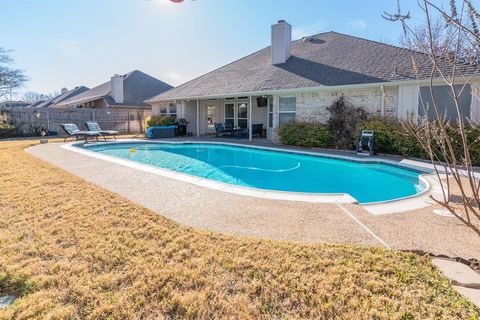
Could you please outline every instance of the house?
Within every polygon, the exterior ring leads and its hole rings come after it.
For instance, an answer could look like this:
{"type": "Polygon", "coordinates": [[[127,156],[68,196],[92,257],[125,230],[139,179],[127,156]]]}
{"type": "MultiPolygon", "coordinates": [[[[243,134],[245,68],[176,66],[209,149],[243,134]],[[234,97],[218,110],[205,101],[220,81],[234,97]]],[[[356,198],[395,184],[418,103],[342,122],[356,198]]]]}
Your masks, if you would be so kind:
{"type": "Polygon", "coordinates": [[[54,107],[60,103],[61,103],[77,95],[87,91],[90,89],[84,86],[78,86],[73,89],[69,90],[67,88],[63,88],[61,89],[61,93],[57,96],[39,103],[38,102],[27,107],[32,108],[41,108],[54,107]]]}
{"type": "Polygon", "coordinates": [[[29,103],[22,101],[18,101],[8,100],[6,101],[0,102],[0,108],[23,108],[28,106],[29,104],[29,103]]]}
{"type": "Polygon", "coordinates": [[[154,95],[161,93],[173,88],[172,86],[138,70],[135,70],[124,75],[115,74],[110,80],[100,85],[79,94],[73,96],[55,105],[54,107],[100,108],[113,108],[136,109],[149,109],[152,107],[143,101],[154,95]]]}
{"type": "MultiPolygon", "coordinates": [[[[152,98],[146,101],[152,105],[153,114],[176,114],[190,122],[188,129],[198,136],[214,132],[214,122],[221,122],[244,128],[251,128],[252,124],[263,124],[268,139],[275,142],[277,130],[282,124],[292,120],[303,121],[326,121],[329,115],[327,108],[342,95],[356,107],[362,107],[372,114],[395,117],[401,119],[421,114],[425,110],[418,105],[421,100],[425,106],[431,101],[428,87],[431,67],[431,63],[427,55],[382,43],[334,32],[326,32],[291,42],[291,25],[282,20],[271,27],[271,46],[267,47],[152,98]],[[416,71],[412,66],[412,58],[417,63],[416,71]]],[[[461,107],[465,116],[480,121],[480,107],[478,99],[472,99],[471,92],[478,89],[467,86],[461,98],[461,107]]],[[[438,79],[436,90],[442,95],[441,104],[445,111],[450,111],[453,106],[446,89],[438,79]]],[[[478,69],[475,65],[459,64],[459,70],[465,74],[474,75],[478,69]]],[[[457,113],[449,112],[449,118],[455,118],[457,113]]],[[[441,63],[448,67],[447,61],[440,59],[441,63]]]]}
{"type": "Polygon", "coordinates": [[[28,105],[28,106],[25,107],[27,108],[34,108],[38,106],[39,105],[43,104],[46,100],[40,100],[38,101],[28,105]]]}

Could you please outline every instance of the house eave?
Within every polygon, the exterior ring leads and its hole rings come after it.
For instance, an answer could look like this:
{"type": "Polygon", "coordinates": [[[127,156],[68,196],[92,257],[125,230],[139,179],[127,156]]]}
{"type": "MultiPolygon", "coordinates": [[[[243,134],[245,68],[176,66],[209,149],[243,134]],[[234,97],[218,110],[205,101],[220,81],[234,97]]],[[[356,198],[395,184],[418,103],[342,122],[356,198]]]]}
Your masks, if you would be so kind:
{"type": "Polygon", "coordinates": [[[98,100],[102,99],[105,100],[105,96],[103,95],[99,95],[101,96],[95,96],[78,100],[68,101],[64,101],[60,103],[56,104],[56,106],[60,107],[64,107],[71,106],[98,100]]]}
{"type": "MultiPolygon", "coordinates": [[[[426,85],[430,84],[430,79],[423,79],[421,80],[414,79],[410,80],[392,81],[381,82],[333,86],[323,86],[307,87],[286,89],[266,90],[247,92],[239,92],[223,94],[211,95],[179,97],[163,98],[150,98],[144,102],[149,104],[167,102],[177,100],[188,100],[215,99],[219,99],[233,97],[250,96],[273,95],[279,95],[298,94],[310,92],[327,91],[333,91],[348,90],[361,89],[376,88],[380,86],[387,87],[414,85],[426,85]]],[[[446,82],[441,78],[437,78],[433,80],[433,84],[441,84],[446,82]]],[[[480,81],[480,76],[468,79],[469,82],[480,81]]],[[[465,80],[456,79],[458,84],[465,83],[465,80]]]]}

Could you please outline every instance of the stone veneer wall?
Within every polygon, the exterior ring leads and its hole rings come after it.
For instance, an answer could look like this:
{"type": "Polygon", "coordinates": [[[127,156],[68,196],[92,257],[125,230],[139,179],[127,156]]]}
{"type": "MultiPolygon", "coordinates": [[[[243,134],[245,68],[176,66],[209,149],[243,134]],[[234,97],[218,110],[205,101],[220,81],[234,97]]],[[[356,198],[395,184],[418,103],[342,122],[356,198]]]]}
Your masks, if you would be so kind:
{"type": "MultiPolygon", "coordinates": [[[[381,109],[382,93],[380,88],[372,88],[368,89],[362,89],[338,91],[326,92],[317,92],[297,94],[297,121],[318,121],[325,122],[329,117],[328,107],[343,95],[347,101],[355,107],[360,107],[365,109],[370,114],[377,115],[381,115],[381,109]]],[[[398,87],[385,87],[385,103],[384,107],[385,111],[385,116],[397,117],[397,103],[398,87]]]]}

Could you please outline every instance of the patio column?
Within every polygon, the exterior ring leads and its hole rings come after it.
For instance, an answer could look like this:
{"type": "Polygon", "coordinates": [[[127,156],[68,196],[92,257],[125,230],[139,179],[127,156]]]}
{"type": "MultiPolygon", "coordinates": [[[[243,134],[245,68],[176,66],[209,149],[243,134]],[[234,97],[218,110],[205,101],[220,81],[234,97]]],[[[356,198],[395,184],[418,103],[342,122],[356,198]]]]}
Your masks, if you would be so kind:
{"type": "Polygon", "coordinates": [[[248,125],[249,137],[249,141],[252,141],[252,107],[253,109],[252,100],[252,96],[250,96],[249,99],[248,117],[248,125]]]}
{"type": "Polygon", "coordinates": [[[199,117],[200,115],[199,105],[199,101],[197,98],[196,103],[196,119],[197,137],[200,137],[200,127],[199,129],[200,121],[199,117]]]}

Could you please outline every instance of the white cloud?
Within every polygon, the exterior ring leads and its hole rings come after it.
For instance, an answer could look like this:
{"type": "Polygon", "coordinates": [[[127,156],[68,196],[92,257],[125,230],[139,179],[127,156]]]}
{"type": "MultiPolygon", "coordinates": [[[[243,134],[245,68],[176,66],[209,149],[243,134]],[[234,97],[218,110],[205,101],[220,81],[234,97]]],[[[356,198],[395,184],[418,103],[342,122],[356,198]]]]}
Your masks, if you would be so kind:
{"type": "Polygon", "coordinates": [[[80,49],[81,47],[79,41],[66,40],[58,43],[57,44],[57,49],[62,53],[66,55],[71,57],[75,57],[79,55],[80,53],[80,49]]]}
{"type": "Polygon", "coordinates": [[[362,19],[356,19],[358,20],[353,20],[349,21],[348,25],[347,26],[352,29],[363,30],[365,30],[367,27],[367,23],[362,19]]]}
{"type": "Polygon", "coordinates": [[[324,31],[327,26],[326,22],[322,20],[321,20],[312,24],[295,27],[293,27],[292,35],[293,39],[299,39],[303,37],[312,35],[317,34],[324,31]]]}

